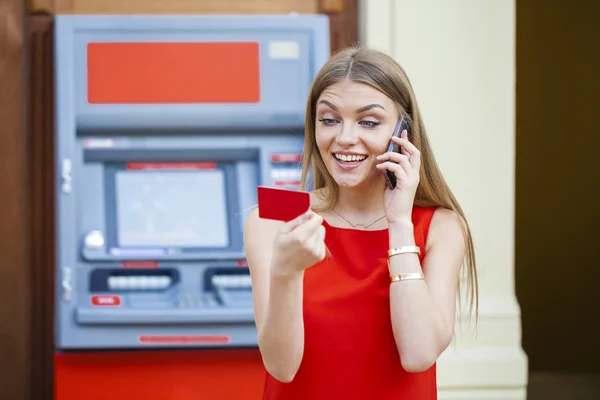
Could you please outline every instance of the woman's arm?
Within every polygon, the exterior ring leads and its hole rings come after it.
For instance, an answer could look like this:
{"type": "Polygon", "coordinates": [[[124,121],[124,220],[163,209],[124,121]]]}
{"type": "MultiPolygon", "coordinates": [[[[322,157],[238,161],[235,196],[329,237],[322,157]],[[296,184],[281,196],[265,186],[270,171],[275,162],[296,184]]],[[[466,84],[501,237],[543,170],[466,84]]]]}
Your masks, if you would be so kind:
{"type": "MultiPolygon", "coordinates": [[[[395,339],[404,369],[410,372],[419,372],[430,368],[453,339],[454,331],[456,298],[459,279],[459,273],[465,257],[465,249],[464,238],[459,218],[452,211],[440,208],[435,212],[430,226],[422,268],[417,254],[412,253],[395,255],[390,258],[390,275],[425,271],[425,280],[408,280],[391,283],[390,292],[391,319],[395,339]]],[[[413,226],[410,221],[399,221],[389,226],[390,248],[415,245],[413,226]]]]}
{"type": "Polygon", "coordinates": [[[274,378],[283,382],[291,382],[298,370],[303,356],[304,346],[304,328],[302,310],[304,269],[324,257],[324,229],[321,224],[323,218],[313,213],[308,214],[286,224],[258,218],[258,211],[254,210],[247,220],[245,230],[245,251],[251,274],[255,320],[258,336],[258,343],[265,367],[274,378]]]}
{"type": "Polygon", "coordinates": [[[276,379],[283,382],[288,382],[292,380],[298,369],[303,355],[304,341],[304,331],[302,313],[302,295],[303,273],[287,275],[272,274],[272,263],[278,261],[273,259],[273,243],[278,230],[282,223],[275,221],[260,219],[257,210],[253,210],[247,221],[245,229],[245,251],[251,274],[254,308],[255,322],[258,334],[258,344],[266,370],[276,379]]]}

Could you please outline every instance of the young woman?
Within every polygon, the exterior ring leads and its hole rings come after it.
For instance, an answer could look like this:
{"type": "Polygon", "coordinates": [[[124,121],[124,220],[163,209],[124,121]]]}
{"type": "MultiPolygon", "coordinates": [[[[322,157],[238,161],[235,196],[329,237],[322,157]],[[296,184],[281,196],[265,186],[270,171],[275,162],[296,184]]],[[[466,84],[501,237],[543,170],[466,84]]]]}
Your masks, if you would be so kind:
{"type": "Polygon", "coordinates": [[[351,48],[338,53],[325,64],[313,82],[307,104],[302,186],[311,192],[311,210],[288,223],[260,219],[256,210],[248,217],[245,232],[245,247],[252,278],[255,314],[259,346],[267,372],[263,399],[308,400],[327,399],[428,400],[437,399],[435,362],[454,337],[455,309],[461,266],[466,262],[471,305],[477,304],[476,270],[471,235],[462,210],[444,180],[435,162],[411,85],[403,69],[391,58],[380,52],[363,48],[351,48]],[[400,116],[412,122],[393,143],[400,146],[401,152],[387,152],[391,137],[400,116]],[[398,179],[394,190],[388,187],[383,175],[388,170],[398,179]]]}

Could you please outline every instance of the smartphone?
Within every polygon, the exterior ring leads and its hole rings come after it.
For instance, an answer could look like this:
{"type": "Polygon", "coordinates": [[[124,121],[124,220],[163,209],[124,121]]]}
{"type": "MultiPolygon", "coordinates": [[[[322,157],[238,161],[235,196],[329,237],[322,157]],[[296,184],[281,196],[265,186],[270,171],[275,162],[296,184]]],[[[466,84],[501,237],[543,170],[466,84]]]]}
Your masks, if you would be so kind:
{"type": "MultiPolygon", "coordinates": [[[[398,120],[393,132],[392,137],[400,137],[403,130],[407,130],[407,137],[410,138],[411,136],[411,126],[408,116],[403,114],[398,120]]],[[[397,179],[394,173],[390,171],[387,170],[383,171],[386,182],[388,188],[392,190],[396,188],[397,179]]],[[[390,142],[388,147],[387,152],[395,152],[400,153],[401,151],[400,146],[396,144],[390,139],[390,142]]]]}

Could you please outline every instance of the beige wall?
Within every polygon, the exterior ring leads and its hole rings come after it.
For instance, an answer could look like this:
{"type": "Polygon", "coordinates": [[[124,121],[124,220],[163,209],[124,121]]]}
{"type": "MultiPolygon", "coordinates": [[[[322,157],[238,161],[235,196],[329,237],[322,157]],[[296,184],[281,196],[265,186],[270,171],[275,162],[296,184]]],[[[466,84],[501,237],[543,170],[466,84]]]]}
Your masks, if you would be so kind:
{"type": "Polygon", "coordinates": [[[475,334],[466,322],[458,330],[456,343],[439,360],[440,399],[490,399],[501,400],[524,399],[527,374],[527,359],[521,348],[520,312],[514,291],[515,101],[515,3],[507,0],[364,0],[363,41],[366,45],[384,50],[392,55],[403,65],[412,81],[438,161],[449,183],[463,206],[473,231],[480,273],[480,320],[475,334]]]}

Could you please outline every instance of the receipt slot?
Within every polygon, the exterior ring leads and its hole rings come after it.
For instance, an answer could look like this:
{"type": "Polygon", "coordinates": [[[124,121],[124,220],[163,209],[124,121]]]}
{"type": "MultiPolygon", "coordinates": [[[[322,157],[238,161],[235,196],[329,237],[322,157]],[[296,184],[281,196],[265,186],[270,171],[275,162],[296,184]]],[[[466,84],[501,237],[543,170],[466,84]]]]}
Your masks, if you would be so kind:
{"type": "Polygon", "coordinates": [[[257,185],[299,188],[305,102],[312,78],[329,56],[328,19],[324,16],[289,16],[57,16],[55,29],[56,57],[56,166],[57,233],[55,339],[56,351],[191,348],[256,347],[250,275],[244,261],[243,230],[246,215],[257,202],[257,185]]]}

